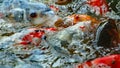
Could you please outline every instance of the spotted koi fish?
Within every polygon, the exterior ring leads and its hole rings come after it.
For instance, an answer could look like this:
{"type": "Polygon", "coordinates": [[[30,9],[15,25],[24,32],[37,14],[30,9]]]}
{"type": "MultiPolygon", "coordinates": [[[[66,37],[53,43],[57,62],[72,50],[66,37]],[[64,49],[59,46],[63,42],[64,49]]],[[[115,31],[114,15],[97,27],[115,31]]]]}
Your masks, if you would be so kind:
{"type": "Polygon", "coordinates": [[[87,61],[84,63],[77,65],[77,67],[75,68],[120,68],[120,54],[115,54],[117,55],[111,55],[99,58],[97,58],[93,60],[87,61]]]}
{"type": "Polygon", "coordinates": [[[107,2],[105,1],[107,0],[88,0],[87,3],[87,4],[91,6],[91,8],[93,8],[96,14],[104,15],[105,13],[109,11],[109,7],[107,2]]]}
{"type": "Polygon", "coordinates": [[[21,38],[21,42],[19,42],[20,44],[25,45],[29,45],[30,44],[38,46],[40,44],[41,40],[41,39],[45,37],[45,31],[53,32],[58,30],[56,28],[52,28],[51,26],[51,28],[37,29],[31,29],[29,30],[33,30],[33,31],[25,35],[21,38]]]}

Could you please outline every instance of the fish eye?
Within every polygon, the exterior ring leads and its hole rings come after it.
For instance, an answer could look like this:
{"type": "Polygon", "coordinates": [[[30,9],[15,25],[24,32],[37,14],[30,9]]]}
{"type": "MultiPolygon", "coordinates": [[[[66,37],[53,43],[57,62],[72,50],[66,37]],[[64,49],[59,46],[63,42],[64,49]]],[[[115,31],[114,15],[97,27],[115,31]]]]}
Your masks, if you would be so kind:
{"type": "Polygon", "coordinates": [[[37,13],[33,12],[35,13],[31,13],[30,16],[32,18],[36,18],[37,17],[37,13]]]}

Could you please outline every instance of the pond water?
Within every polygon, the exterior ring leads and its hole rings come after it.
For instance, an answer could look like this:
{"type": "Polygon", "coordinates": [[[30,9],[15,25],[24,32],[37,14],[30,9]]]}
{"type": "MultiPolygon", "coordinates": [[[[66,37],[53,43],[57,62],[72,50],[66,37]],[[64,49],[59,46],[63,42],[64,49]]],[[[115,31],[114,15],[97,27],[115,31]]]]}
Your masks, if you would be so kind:
{"type": "Polygon", "coordinates": [[[99,10],[95,11],[98,7],[94,9],[90,5],[86,4],[87,0],[75,0],[65,5],[61,5],[55,4],[55,0],[5,0],[4,2],[1,0],[0,1],[1,8],[0,13],[0,68],[53,68],[75,68],[76,64],[81,63],[88,60],[93,59],[104,56],[114,54],[119,54],[120,52],[119,42],[120,38],[119,39],[120,31],[120,1],[116,3],[117,0],[113,0],[109,2],[111,10],[105,14],[100,14],[99,10]],[[116,10],[112,9],[113,3],[116,8],[116,10]],[[61,22],[63,27],[57,27],[61,22]],[[54,23],[56,20],[58,24],[54,23]],[[98,42],[99,41],[100,42],[100,46],[99,46],[98,42]],[[106,45],[102,46],[101,43],[106,45]],[[115,21],[111,21],[111,17],[113,20],[115,21]],[[116,31],[112,31],[113,28],[116,31]],[[106,41],[108,40],[111,40],[107,42],[106,41]],[[49,6],[53,6],[52,8],[49,6]],[[54,10],[50,9],[55,9],[55,12],[54,10]],[[78,18],[80,18],[79,22],[78,18]],[[110,33],[108,32],[112,32],[112,34],[110,33]],[[75,15],[72,14],[77,14],[75,15]],[[72,16],[69,15],[74,15],[72,16]],[[115,23],[113,24],[110,23],[115,23]],[[107,39],[106,38],[108,35],[107,39]],[[61,21],[62,18],[62,22],[61,21]]]}

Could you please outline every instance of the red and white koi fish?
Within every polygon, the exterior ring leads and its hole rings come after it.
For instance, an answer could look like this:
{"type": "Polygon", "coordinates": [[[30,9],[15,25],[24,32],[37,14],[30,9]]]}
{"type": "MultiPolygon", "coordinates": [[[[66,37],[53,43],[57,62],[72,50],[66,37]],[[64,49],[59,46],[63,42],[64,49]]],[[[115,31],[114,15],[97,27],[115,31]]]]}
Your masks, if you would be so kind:
{"type": "Polygon", "coordinates": [[[27,34],[21,38],[21,40],[20,44],[25,45],[32,44],[38,46],[40,44],[41,40],[45,34],[45,31],[49,31],[54,32],[52,31],[57,31],[57,29],[50,27],[52,28],[46,28],[39,30],[41,29],[33,29],[34,31],[27,34]]]}
{"type": "Polygon", "coordinates": [[[120,68],[120,54],[114,54],[116,55],[112,55],[99,58],[95,59],[91,61],[87,61],[87,62],[77,65],[77,67],[75,68],[120,68]]]}
{"type": "Polygon", "coordinates": [[[88,0],[87,3],[88,4],[93,8],[96,14],[104,15],[105,13],[109,11],[109,7],[107,2],[105,1],[107,0],[88,0]]]}

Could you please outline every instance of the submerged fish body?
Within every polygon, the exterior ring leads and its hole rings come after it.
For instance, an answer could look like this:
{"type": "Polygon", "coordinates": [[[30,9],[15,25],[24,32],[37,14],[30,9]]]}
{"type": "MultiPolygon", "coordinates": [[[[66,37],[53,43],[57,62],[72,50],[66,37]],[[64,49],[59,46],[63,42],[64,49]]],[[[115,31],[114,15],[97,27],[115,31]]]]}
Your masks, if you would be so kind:
{"type": "Polygon", "coordinates": [[[77,40],[79,40],[83,38],[85,34],[84,30],[83,32],[82,29],[79,27],[84,25],[81,23],[90,23],[90,21],[83,21],[85,22],[81,22],[76,24],[72,26],[70,26],[66,28],[64,28],[64,29],[59,31],[52,36],[48,37],[47,42],[48,40],[48,43],[52,46],[50,46],[53,51],[54,52],[61,55],[62,56],[67,56],[65,55],[69,56],[69,55],[74,53],[75,51],[75,49],[74,48],[72,50],[72,46],[73,48],[75,46],[74,45],[71,44],[73,44],[77,42],[77,45],[75,45],[76,46],[77,46],[81,45],[78,43],[82,43],[79,41],[80,42],[74,41],[77,40]],[[74,40],[72,39],[76,39],[74,40]]]}
{"type": "Polygon", "coordinates": [[[23,36],[20,40],[22,41],[18,42],[22,45],[34,45],[39,46],[41,42],[41,40],[45,39],[44,40],[46,39],[46,35],[49,33],[51,33],[57,31],[57,29],[55,28],[50,27],[52,28],[43,28],[39,29],[35,28],[27,29],[32,31],[30,32],[29,32],[23,36]]]}
{"type": "Polygon", "coordinates": [[[4,0],[2,4],[2,8],[1,8],[3,11],[4,16],[8,18],[10,20],[12,20],[16,22],[22,22],[20,21],[27,22],[32,22],[32,24],[41,24],[47,22],[45,21],[52,19],[50,18],[55,16],[54,10],[53,12],[47,5],[46,5],[42,3],[32,3],[26,0],[11,0],[7,1],[9,0],[4,0]]]}
{"type": "Polygon", "coordinates": [[[74,14],[70,16],[68,16],[68,18],[73,19],[73,24],[75,24],[81,21],[89,21],[90,20],[93,26],[93,24],[98,24],[99,22],[97,19],[89,15],[83,14],[74,14]]]}
{"type": "Polygon", "coordinates": [[[99,58],[93,59],[95,60],[87,61],[86,62],[81,64],[76,67],[77,68],[119,68],[120,66],[120,55],[118,54],[114,55],[112,55],[99,58]]]}
{"type": "Polygon", "coordinates": [[[65,23],[64,21],[65,26],[69,26],[74,25],[78,23],[84,24],[79,27],[84,31],[87,31],[85,30],[89,31],[88,30],[93,31],[95,30],[93,29],[97,29],[96,28],[100,22],[98,19],[89,15],[83,14],[73,14],[73,15],[66,17],[65,18],[65,23]],[[91,21],[89,23],[84,21],[91,21]]]}

